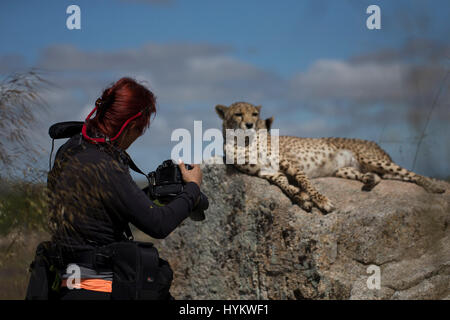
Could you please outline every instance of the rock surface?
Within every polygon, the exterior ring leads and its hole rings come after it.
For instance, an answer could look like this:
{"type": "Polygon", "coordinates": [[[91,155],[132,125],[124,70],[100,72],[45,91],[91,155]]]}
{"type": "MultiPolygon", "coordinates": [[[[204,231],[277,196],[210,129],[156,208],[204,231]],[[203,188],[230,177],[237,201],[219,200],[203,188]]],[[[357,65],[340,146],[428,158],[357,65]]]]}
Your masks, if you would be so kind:
{"type": "Polygon", "coordinates": [[[335,178],[321,178],[312,180],[313,184],[333,201],[337,209],[328,215],[323,215],[315,209],[310,213],[304,211],[290,201],[279,188],[262,179],[240,173],[233,168],[222,165],[206,165],[203,169],[203,191],[210,198],[210,207],[203,222],[195,222],[188,219],[165,240],[155,241],[161,256],[169,261],[174,271],[174,281],[171,291],[176,299],[450,299],[450,199],[449,184],[445,194],[429,194],[417,185],[405,182],[384,180],[370,192],[361,191],[361,182],[335,178]],[[378,266],[380,271],[380,289],[369,289],[367,283],[371,274],[367,270],[370,265],[378,266]]]}

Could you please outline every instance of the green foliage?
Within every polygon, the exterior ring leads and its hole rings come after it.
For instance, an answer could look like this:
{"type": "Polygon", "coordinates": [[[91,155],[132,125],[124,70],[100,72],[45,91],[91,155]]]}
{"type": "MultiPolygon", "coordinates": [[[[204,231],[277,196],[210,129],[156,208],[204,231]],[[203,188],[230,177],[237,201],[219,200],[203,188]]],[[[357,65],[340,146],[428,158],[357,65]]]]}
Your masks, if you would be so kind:
{"type": "Polygon", "coordinates": [[[2,187],[0,191],[0,236],[5,236],[14,231],[47,231],[47,206],[45,186],[41,184],[35,184],[27,182],[10,182],[4,181],[0,181],[2,187]]]}

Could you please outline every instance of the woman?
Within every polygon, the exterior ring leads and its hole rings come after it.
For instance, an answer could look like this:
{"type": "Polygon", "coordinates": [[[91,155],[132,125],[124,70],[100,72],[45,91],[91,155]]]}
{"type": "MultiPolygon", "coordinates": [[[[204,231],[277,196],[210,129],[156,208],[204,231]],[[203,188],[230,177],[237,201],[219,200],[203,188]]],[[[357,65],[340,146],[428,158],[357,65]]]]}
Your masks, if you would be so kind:
{"type": "MultiPolygon", "coordinates": [[[[69,248],[71,252],[81,252],[125,240],[129,222],[153,238],[162,239],[169,235],[192,211],[199,197],[202,174],[198,165],[194,165],[192,170],[186,170],[184,164],[180,163],[180,169],[186,185],[183,192],[167,205],[162,207],[154,205],[145,193],[135,184],[129,173],[129,157],[125,151],[149,127],[151,114],[155,113],[155,96],[148,89],[129,78],[122,78],[104,91],[101,97],[96,102],[96,106],[86,120],[82,135],[76,135],[68,140],[57,152],[54,165],[48,176],[49,204],[51,219],[52,241],[64,248],[69,248]],[[95,117],[90,118],[95,111],[95,117]]],[[[99,270],[89,265],[79,266],[81,282],[76,286],[81,289],[69,289],[67,280],[70,276],[70,272],[62,274],[61,299],[110,299],[113,277],[112,271],[107,268],[99,270]]]]}

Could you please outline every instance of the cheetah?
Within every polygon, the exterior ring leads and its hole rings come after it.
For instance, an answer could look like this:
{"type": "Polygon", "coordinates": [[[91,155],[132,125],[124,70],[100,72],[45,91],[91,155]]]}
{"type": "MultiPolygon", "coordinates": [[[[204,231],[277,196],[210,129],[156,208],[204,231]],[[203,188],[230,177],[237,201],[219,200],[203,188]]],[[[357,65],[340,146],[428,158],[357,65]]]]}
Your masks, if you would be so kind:
{"type": "MultiPolygon", "coordinates": [[[[245,160],[244,164],[232,163],[236,168],[245,173],[261,177],[278,186],[288,195],[291,200],[305,210],[310,211],[314,205],[324,213],[328,213],[334,210],[334,206],[328,198],[317,191],[310,181],[311,178],[324,177],[337,177],[361,181],[363,185],[362,190],[370,191],[383,179],[394,179],[416,183],[427,191],[433,193],[442,193],[446,190],[435,185],[431,179],[407,170],[394,163],[389,155],[374,142],[360,139],[338,138],[303,138],[291,136],[278,136],[279,153],[276,157],[279,164],[278,169],[269,173],[262,171],[267,164],[260,161],[250,164],[247,149],[245,155],[245,160]],[[295,185],[289,182],[294,181],[295,185]]],[[[244,102],[236,102],[227,107],[223,105],[216,105],[215,111],[223,121],[223,133],[225,138],[227,129],[253,130],[258,133],[260,129],[270,130],[274,118],[260,119],[261,106],[257,106],[244,102]]],[[[271,136],[267,134],[267,151],[270,155],[271,136]]],[[[225,142],[224,149],[225,154],[227,146],[225,142]]]]}

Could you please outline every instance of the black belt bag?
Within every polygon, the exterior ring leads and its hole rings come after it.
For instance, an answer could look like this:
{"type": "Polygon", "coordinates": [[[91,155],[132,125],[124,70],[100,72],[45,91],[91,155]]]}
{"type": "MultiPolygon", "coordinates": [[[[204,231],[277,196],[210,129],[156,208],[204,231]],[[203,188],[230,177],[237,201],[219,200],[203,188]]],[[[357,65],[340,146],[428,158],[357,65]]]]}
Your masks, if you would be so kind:
{"type": "Polygon", "coordinates": [[[60,283],[57,266],[54,261],[55,259],[53,247],[52,243],[50,241],[40,242],[37,248],[34,260],[30,265],[29,271],[31,273],[25,299],[28,300],[53,300],[58,298],[58,292],[60,283]]]}
{"type": "Polygon", "coordinates": [[[132,241],[115,243],[109,246],[112,250],[111,259],[111,263],[113,274],[112,291],[111,298],[118,300],[162,300],[170,298],[169,290],[173,279],[173,273],[168,263],[160,258],[157,249],[150,243],[132,241]]]}
{"type": "Polygon", "coordinates": [[[31,265],[31,276],[25,299],[56,299],[60,284],[58,274],[64,271],[65,267],[70,263],[80,264],[98,270],[112,270],[113,276],[111,299],[120,300],[160,300],[171,299],[169,291],[173,278],[173,273],[168,263],[159,257],[157,249],[150,243],[131,241],[113,243],[109,245],[91,250],[78,251],[64,250],[50,242],[44,242],[38,245],[35,259],[31,265]]]}

